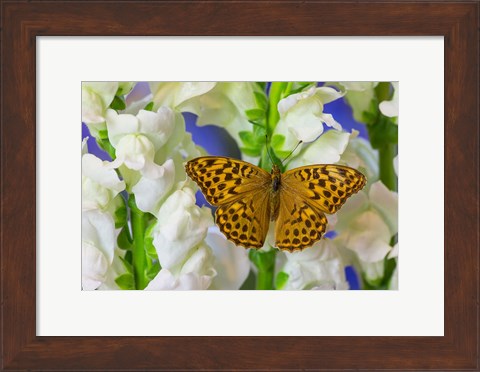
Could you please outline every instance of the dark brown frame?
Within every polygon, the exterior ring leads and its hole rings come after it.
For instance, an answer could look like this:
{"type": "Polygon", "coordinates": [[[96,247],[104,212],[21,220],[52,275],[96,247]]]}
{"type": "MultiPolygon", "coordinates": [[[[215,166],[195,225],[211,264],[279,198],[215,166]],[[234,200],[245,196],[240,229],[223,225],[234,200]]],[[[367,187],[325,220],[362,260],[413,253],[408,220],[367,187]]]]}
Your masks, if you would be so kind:
{"type": "MultiPolygon", "coordinates": [[[[23,369],[56,370],[89,369],[106,370],[119,369],[164,370],[187,369],[364,369],[479,370],[478,334],[479,202],[479,1],[453,2],[423,1],[416,2],[358,1],[331,2],[279,1],[153,1],[149,2],[71,1],[26,2],[4,0],[1,5],[1,265],[2,370],[23,369]],[[444,35],[445,41],[445,337],[37,337],[35,329],[36,307],[36,234],[36,37],[45,35],[346,35],[390,35],[403,36],[444,35]]],[[[442,180],[430,180],[425,174],[426,190],[442,180]]]]}

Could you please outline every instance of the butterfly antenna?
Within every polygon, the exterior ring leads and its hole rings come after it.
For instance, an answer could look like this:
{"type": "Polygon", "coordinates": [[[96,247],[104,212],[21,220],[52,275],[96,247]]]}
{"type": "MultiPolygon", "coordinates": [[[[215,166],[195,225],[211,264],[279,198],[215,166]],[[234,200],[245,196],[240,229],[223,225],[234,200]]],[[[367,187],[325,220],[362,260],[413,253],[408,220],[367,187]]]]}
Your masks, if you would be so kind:
{"type": "Polygon", "coordinates": [[[295,147],[290,153],[282,162],[282,164],[291,156],[298,147],[303,141],[299,141],[295,147]]]}
{"type": "Polygon", "coordinates": [[[266,145],[267,153],[271,161],[272,165],[275,164],[269,150],[268,141],[268,135],[264,136],[266,137],[266,145]]]}

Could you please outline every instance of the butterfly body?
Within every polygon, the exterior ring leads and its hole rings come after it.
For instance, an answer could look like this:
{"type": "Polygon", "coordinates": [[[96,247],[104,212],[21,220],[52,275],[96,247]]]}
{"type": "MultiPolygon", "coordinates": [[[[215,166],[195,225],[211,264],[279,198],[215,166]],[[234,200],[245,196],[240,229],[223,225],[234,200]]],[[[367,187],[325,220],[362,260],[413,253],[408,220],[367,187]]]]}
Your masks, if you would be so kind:
{"type": "Polygon", "coordinates": [[[281,180],[281,171],[277,165],[273,165],[271,173],[272,185],[271,183],[270,202],[270,220],[275,221],[278,216],[279,209],[281,180]]]}
{"type": "Polygon", "coordinates": [[[273,165],[271,173],[246,162],[225,157],[206,156],[190,160],[185,167],[187,173],[199,186],[209,203],[218,207],[215,212],[216,222],[223,234],[237,245],[249,248],[261,248],[264,244],[269,229],[270,221],[275,221],[275,246],[283,250],[292,251],[301,250],[310,246],[321,238],[326,231],[327,221],[325,213],[332,214],[340,208],[349,196],[363,188],[366,182],[365,176],[353,168],[337,165],[314,165],[296,168],[282,173],[277,165],[273,165]]]}

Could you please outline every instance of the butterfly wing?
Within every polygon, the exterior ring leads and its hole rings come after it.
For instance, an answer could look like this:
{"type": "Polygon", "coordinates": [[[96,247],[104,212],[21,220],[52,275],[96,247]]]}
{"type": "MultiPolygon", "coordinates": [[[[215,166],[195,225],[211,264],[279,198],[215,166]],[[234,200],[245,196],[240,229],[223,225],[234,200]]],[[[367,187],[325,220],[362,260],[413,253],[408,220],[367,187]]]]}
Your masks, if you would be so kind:
{"type": "Polygon", "coordinates": [[[208,202],[212,205],[217,206],[232,202],[235,200],[244,198],[248,194],[257,191],[261,188],[267,190],[270,182],[270,174],[258,167],[243,161],[226,157],[207,156],[195,158],[187,162],[184,168],[189,177],[197,183],[208,202]]]}
{"type": "Polygon", "coordinates": [[[294,193],[300,196],[316,209],[329,214],[337,212],[340,208],[351,195],[361,190],[366,183],[366,177],[360,172],[355,169],[346,166],[336,165],[312,165],[296,168],[285,172],[282,176],[282,188],[287,192],[294,193]]]}
{"type": "Polygon", "coordinates": [[[281,249],[290,251],[301,250],[312,245],[322,237],[326,230],[327,224],[325,213],[334,213],[339,210],[348,197],[362,189],[366,182],[365,175],[350,167],[334,165],[313,165],[292,169],[282,175],[279,212],[276,224],[276,246],[281,249]]]}
{"type": "Polygon", "coordinates": [[[218,157],[208,156],[194,159],[188,162],[185,167],[187,173],[199,186],[207,200],[211,204],[218,207],[215,213],[217,224],[225,236],[236,244],[249,248],[259,248],[263,246],[269,228],[270,206],[269,199],[271,183],[271,175],[260,168],[246,162],[225,157],[218,157]]]}
{"type": "Polygon", "coordinates": [[[286,250],[291,252],[309,247],[321,238],[326,231],[327,221],[325,214],[312,205],[299,194],[290,192],[287,188],[286,192],[282,189],[280,196],[280,203],[278,217],[276,221],[275,232],[275,244],[279,249],[286,250]]]}
{"type": "Polygon", "coordinates": [[[247,248],[261,248],[264,244],[265,239],[269,228],[269,218],[270,212],[269,193],[264,191],[258,191],[246,194],[243,197],[232,202],[218,207],[215,213],[216,217],[216,222],[220,229],[226,237],[237,245],[247,248]]]}

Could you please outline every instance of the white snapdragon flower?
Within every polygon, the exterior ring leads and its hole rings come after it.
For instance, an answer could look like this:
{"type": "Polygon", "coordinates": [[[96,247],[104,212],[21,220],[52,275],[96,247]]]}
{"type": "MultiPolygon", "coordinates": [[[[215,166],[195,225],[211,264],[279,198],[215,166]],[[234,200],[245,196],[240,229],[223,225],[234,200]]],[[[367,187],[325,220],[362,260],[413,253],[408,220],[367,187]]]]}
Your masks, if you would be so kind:
{"type": "Polygon", "coordinates": [[[375,88],[378,84],[378,82],[341,82],[339,83],[345,90],[345,98],[348,103],[352,108],[353,114],[354,119],[358,122],[365,122],[364,112],[369,112],[371,108],[371,103],[375,96],[375,88]]]}
{"type": "Polygon", "coordinates": [[[251,131],[252,125],[248,120],[245,111],[256,108],[257,104],[255,98],[255,93],[265,94],[256,83],[250,82],[190,83],[189,81],[184,83],[151,83],[150,85],[153,96],[154,108],[164,105],[171,107],[180,112],[190,112],[198,115],[197,125],[201,126],[206,125],[215,125],[223,127],[241,147],[243,144],[239,136],[239,132],[244,131],[251,131]]]}
{"type": "Polygon", "coordinates": [[[279,101],[278,106],[278,111],[280,115],[280,119],[274,131],[274,135],[282,135],[286,138],[281,150],[288,151],[292,149],[300,140],[304,142],[312,142],[324,132],[324,124],[338,130],[342,129],[340,124],[329,114],[323,112],[324,104],[331,102],[342,97],[343,94],[330,87],[312,87],[307,90],[299,93],[293,94],[279,101]]]}
{"type": "Polygon", "coordinates": [[[127,94],[133,87],[134,83],[132,82],[82,82],[82,120],[88,127],[90,132],[95,138],[99,138],[99,132],[105,130],[106,112],[113,100],[116,94],[123,95],[127,94]]]}
{"type": "Polygon", "coordinates": [[[210,247],[204,243],[200,243],[197,247],[193,248],[185,260],[186,261],[168,269],[163,268],[151,282],[147,285],[146,290],[190,290],[195,289],[200,290],[209,288],[213,279],[216,275],[216,271],[213,266],[214,262],[214,258],[210,247]]]}
{"type": "Polygon", "coordinates": [[[359,131],[353,130],[348,141],[348,145],[342,155],[339,164],[343,164],[359,170],[364,173],[368,180],[367,187],[379,179],[378,150],[372,148],[370,142],[358,136],[359,131]]]}
{"type": "MultiPolygon", "coordinates": [[[[121,170],[125,180],[130,187],[136,183],[142,175],[152,179],[156,179],[162,176],[164,170],[155,162],[155,158],[159,150],[166,145],[169,140],[174,137],[176,141],[180,142],[182,138],[176,133],[182,130],[183,117],[181,123],[177,125],[177,117],[171,109],[162,106],[157,112],[153,112],[144,110],[140,110],[136,116],[128,114],[119,114],[113,110],[108,110],[106,115],[109,138],[112,145],[116,151],[116,158],[112,163],[112,167],[116,168],[122,166],[121,170]]],[[[178,143],[170,145],[171,147],[178,143]]]]}
{"type": "Polygon", "coordinates": [[[142,211],[151,213],[156,216],[160,209],[162,203],[172,190],[176,177],[175,165],[173,160],[169,158],[163,165],[158,168],[159,170],[153,178],[145,177],[141,177],[139,181],[133,186],[132,191],[135,195],[136,205],[142,211]]]}
{"type": "MultiPolygon", "coordinates": [[[[398,290],[398,261],[397,264],[391,278],[389,283],[388,286],[390,290],[398,290]]],[[[398,243],[396,243],[390,252],[388,256],[389,259],[393,258],[397,258],[399,253],[399,247],[398,243]]]]}
{"type": "MultiPolygon", "coordinates": [[[[379,108],[383,115],[387,116],[388,117],[398,117],[399,113],[399,82],[393,82],[391,83],[394,89],[394,93],[391,101],[384,101],[380,102],[379,107],[379,108]]],[[[392,122],[397,123],[397,120],[392,122]]]]}
{"type": "Polygon", "coordinates": [[[204,94],[210,91],[218,84],[214,82],[152,82],[149,83],[152,96],[152,100],[154,103],[153,109],[157,109],[162,106],[165,106],[173,108],[177,108],[190,99],[204,94]]]}
{"type": "Polygon", "coordinates": [[[346,149],[349,142],[350,135],[349,133],[335,130],[330,130],[321,135],[317,140],[307,146],[303,146],[300,152],[295,151],[293,158],[288,164],[286,168],[291,169],[302,166],[316,164],[333,164],[338,162],[346,149]]]}
{"type": "Polygon", "coordinates": [[[226,239],[224,235],[220,231],[216,225],[209,228],[205,241],[212,249],[215,259],[214,267],[218,273],[215,277],[211,286],[212,289],[231,290],[239,289],[249,275],[250,267],[250,262],[248,256],[248,250],[237,246],[232,242],[226,239]]]}
{"type": "Polygon", "coordinates": [[[100,290],[117,290],[121,289],[117,284],[115,280],[120,276],[127,273],[126,269],[122,260],[124,257],[126,251],[116,248],[114,252],[113,262],[109,266],[104,277],[104,281],[102,283],[97,289],[100,290]]]}
{"type": "Polygon", "coordinates": [[[335,230],[339,233],[336,239],[337,243],[356,253],[367,279],[374,280],[383,276],[383,261],[392,249],[389,241],[398,233],[398,194],[387,189],[380,180],[370,186],[369,192],[362,191],[350,198],[349,203],[346,203],[338,213],[339,217],[335,230]]]}
{"type": "Polygon", "coordinates": [[[118,82],[82,82],[82,120],[89,128],[92,135],[96,137],[98,130],[105,129],[105,114],[107,109],[113,100],[118,89],[118,82]]]}
{"type": "Polygon", "coordinates": [[[286,261],[280,271],[289,276],[282,289],[290,290],[301,289],[336,289],[341,290],[349,288],[344,271],[345,264],[333,241],[326,239],[322,239],[308,249],[299,252],[285,253],[285,257],[286,261]]]}
{"type": "Polygon", "coordinates": [[[117,159],[111,164],[115,167],[119,167],[131,190],[135,195],[138,208],[143,211],[157,215],[161,204],[170,193],[177,189],[176,184],[186,179],[183,164],[185,159],[200,155],[200,152],[191,139],[191,135],[185,131],[185,122],[181,115],[166,107],[161,107],[155,112],[140,110],[136,116],[128,114],[118,114],[111,109],[107,115],[107,123],[112,144],[116,149],[117,159]]]}
{"type": "Polygon", "coordinates": [[[157,275],[147,286],[144,290],[202,290],[207,289],[210,285],[212,280],[211,276],[205,275],[199,275],[196,273],[192,273],[182,274],[178,277],[173,274],[167,269],[162,269],[157,275]]]}
{"type": "Polygon", "coordinates": [[[213,219],[210,209],[206,207],[199,208],[195,203],[195,194],[193,190],[188,187],[176,191],[168,197],[162,205],[158,214],[158,221],[152,233],[153,237],[153,242],[162,268],[170,269],[182,263],[184,258],[188,255],[191,250],[203,241],[207,234],[208,227],[213,225],[213,219]]]}
{"type": "Polygon", "coordinates": [[[97,209],[105,210],[109,204],[119,193],[125,189],[125,182],[120,180],[115,170],[111,169],[110,162],[104,161],[91,154],[87,153],[82,156],[82,210],[97,209]]]}
{"type": "Polygon", "coordinates": [[[107,278],[107,272],[113,261],[115,248],[116,244],[115,239],[116,238],[114,220],[110,214],[99,210],[82,211],[82,288],[85,290],[93,290],[99,287],[107,278]]]}

